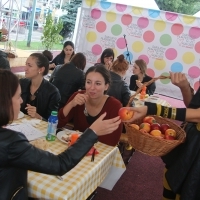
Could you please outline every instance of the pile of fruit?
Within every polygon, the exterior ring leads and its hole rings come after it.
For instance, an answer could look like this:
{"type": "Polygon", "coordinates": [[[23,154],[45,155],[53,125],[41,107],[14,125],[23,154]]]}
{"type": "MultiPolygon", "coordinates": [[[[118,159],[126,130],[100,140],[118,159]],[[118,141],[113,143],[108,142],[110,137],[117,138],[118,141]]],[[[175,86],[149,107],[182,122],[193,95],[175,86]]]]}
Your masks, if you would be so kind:
{"type": "Polygon", "coordinates": [[[146,116],[143,120],[143,122],[139,125],[135,124],[131,124],[129,125],[140,131],[144,133],[149,134],[153,136],[161,139],[174,140],[177,138],[177,135],[175,130],[171,128],[170,127],[168,124],[160,124],[157,122],[156,121],[154,117],[150,116],[146,116]]]}

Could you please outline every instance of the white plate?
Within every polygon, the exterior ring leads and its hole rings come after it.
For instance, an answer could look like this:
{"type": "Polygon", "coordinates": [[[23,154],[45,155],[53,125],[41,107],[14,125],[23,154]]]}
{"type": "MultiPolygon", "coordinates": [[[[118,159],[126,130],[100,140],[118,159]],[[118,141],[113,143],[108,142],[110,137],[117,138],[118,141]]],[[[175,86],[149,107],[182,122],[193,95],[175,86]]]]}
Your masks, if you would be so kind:
{"type": "Polygon", "coordinates": [[[24,113],[20,111],[18,115],[18,119],[20,119],[24,117],[24,113]]]}
{"type": "MultiPolygon", "coordinates": [[[[57,138],[64,143],[69,144],[69,143],[62,139],[63,134],[64,135],[68,135],[71,136],[69,135],[76,132],[77,133],[76,131],[72,130],[64,129],[66,130],[61,131],[57,133],[57,138]]],[[[81,135],[81,132],[80,133],[81,135]]]]}

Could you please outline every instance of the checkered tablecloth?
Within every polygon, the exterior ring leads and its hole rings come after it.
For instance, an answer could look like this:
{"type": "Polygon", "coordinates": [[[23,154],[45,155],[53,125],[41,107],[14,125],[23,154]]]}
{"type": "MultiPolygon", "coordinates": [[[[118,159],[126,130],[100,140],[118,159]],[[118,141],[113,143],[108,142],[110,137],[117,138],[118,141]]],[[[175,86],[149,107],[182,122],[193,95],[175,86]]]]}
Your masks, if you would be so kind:
{"type": "MultiPolygon", "coordinates": [[[[98,142],[95,146],[99,152],[99,154],[95,155],[95,159],[94,162],[91,162],[91,156],[86,156],[82,159],[80,163],[69,172],[62,176],[63,181],[59,180],[56,176],[48,175],[30,171],[28,173],[28,188],[29,196],[41,199],[66,200],[79,200],[86,199],[103,181],[109,172],[110,168],[121,169],[125,170],[125,166],[119,151],[117,147],[112,147],[98,142]]],[[[53,142],[49,142],[49,151],[55,154],[59,154],[67,148],[66,144],[58,140],[53,142]]],[[[41,131],[46,134],[47,127],[47,123],[43,121],[35,127],[41,131]]],[[[30,119],[29,116],[25,118],[30,119]]]]}

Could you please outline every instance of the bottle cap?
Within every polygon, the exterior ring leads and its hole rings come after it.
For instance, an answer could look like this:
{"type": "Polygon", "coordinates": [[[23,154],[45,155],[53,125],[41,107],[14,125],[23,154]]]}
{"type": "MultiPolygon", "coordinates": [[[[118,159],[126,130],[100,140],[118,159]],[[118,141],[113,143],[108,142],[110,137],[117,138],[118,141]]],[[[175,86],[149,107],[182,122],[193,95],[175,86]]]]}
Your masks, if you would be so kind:
{"type": "Polygon", "coordinates": [[[58,112],[57,111],[53,111],[52,110],[51,115],[56,116],[57,116],[58,112]]]}

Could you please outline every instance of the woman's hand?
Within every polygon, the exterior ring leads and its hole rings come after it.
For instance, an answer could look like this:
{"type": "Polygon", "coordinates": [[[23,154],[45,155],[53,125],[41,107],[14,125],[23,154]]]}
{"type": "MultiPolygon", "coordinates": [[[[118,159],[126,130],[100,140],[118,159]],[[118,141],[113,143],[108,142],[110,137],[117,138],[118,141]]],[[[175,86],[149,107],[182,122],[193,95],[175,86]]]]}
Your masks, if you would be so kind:
{"type": "Polygon", "coordinates": [[[52,68],[54,69],[56,67],[55,63],[51,63],[53,64],[49,64],[49,69],[52,68]]]}
{"type": "Polygon", "coordinates": [[[106,120],[102,120],[105,118],[106,114],[106,113],[102,114],[90,127],[90,129],[91,129],[99,136],[109,134],[116,130],[121,122],[120,117],[118,116],[114,118],[106,120]]]}
{"type": "Polygon", "coordinates": [[[114,64],[110,61],[109,61],[105,63],[106,68],[109,70],[113,69],[112,68],[112,64],[114,64]]]}
{"type": "Polygon", "coordinates": [[[145,116],[146,116],[147,112],[147,106],[142,106],[140,107],[127,107],[127,110],[132,111],[134,112],[133,116],[130,120],[122,121],[125,122],[132,122],[136,120],[145,116]]]}
{"type": "Polygon", "coordinates": [[[25,109],[27,110],[27,114],[33,118],[38,118],[37,115],[38,115],[36,111],[36,107],[32,106],[29,104],[27,104],[27,107],[25,109]]]}
{"type": "Polygon", "coordinates": [[[87,94],[82,94],[78,93],[71,102],[72,106],[74,107],[78,105],[82,105],[86,103],[89,97],[87,94]]]}
{"type": "Polygon", "coordinates": [[[136,84],[138,88],[140,88],[144,85],[140,82],[142,81],[136,80],[136,84]]]}
{"type": "Polygon", "coordinates": [[[172,84],[173,84],[180,88],[181,89],[188,88],[189,84],[189,83],[184,73],[179,72],[177,73],[170,72],[170,75],[172,84]]]}

